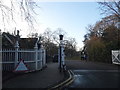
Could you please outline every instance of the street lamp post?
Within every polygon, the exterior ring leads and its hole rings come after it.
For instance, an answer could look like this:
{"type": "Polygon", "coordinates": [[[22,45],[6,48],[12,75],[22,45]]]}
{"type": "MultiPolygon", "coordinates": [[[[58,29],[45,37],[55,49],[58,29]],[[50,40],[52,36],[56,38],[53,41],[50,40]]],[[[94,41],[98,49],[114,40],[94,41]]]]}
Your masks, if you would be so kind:
{"type": "Polygon", "coordinates": [[[59,68],[61,73],[62,66],[60,65],[62,65],[61,62],[62,61],[61,58],[62,60],[61,53],[61,46],[63,38],[63,35],[59,35],[60,39],[59,52],[59,68]]]}
{"type": "Polygon", "coordinates": [[[64,71],[65,67],[64,54],[64,44],[63,35],[59,35],[60,39],[59,52],[59,65],[60,73],[63,68],[64,71]]]}

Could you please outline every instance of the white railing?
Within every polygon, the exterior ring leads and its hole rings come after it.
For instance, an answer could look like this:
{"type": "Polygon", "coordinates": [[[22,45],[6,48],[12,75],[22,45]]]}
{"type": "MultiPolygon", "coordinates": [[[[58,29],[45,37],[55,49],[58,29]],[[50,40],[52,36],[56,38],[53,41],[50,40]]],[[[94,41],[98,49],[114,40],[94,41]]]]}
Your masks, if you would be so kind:
{"type": "Polygon", "coordinates": [[[45,65],[46,67],[46,58],[45,58],[46,56],[45,49],[42,48],[38,50],[38,48],[34,48],[36,49],[28,50],[18,50],[20,49],[14,50],[10,49],[6,50],[8,49],[2,49],[4,50],[0,51],[1,54],[2,52],[2,62],[1,61],[0,63],[2,63],[2,69],[4,71],[10,71],[14,70],[16,66],[19,62],[21,59],[25,61],[24,62],[27,66],[29,70],[39,70],[43,68],[45,65]]]}
{"type": "Polygon", "coordinates": [[[120,50],[112,50],[112,62],[113,64],[117,64],[120,65],[120,50]]]}
{"type": "Polygon", "coordinates": [[[15,50],[9,49],[10,50],[4,49],[1,51],[0,52],[1,54],[2,52],[2,67],[3,65],[2,70],[6,70],[9,71],[13,69],[14,67],[15,56],[14,58],[15,54],[15,50]]]}

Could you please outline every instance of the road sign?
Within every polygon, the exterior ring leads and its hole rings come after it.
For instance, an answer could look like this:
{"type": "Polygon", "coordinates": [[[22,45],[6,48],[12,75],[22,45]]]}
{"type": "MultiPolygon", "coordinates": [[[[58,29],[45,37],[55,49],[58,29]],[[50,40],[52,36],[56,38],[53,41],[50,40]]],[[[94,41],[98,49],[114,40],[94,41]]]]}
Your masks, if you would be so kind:
{"type": "Polygon", "coordinates": [[[28,69],[26,65],[24,64],[23,60],[20,60],[20,61],[16,67],[14,71],[15,72],[23,72],[28,71],[28,69]]]}

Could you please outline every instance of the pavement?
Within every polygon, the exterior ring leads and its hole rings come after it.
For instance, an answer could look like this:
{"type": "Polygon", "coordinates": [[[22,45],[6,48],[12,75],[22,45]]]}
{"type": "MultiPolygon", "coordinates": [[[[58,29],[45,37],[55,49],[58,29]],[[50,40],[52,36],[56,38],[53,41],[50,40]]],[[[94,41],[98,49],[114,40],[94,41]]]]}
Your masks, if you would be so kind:
{"type": "MultiPolygon", "coordinates": [[[[3,90],[7,88],[28,88],[32,89],[31,88],[35,89],[36,87],[36,89],[39,88],[37,89],[42,88],[48,88],[46,89],[53,87],[54,84],[54,86],[60,82],[64,81],[70,77],[67,77],[67,74],[63,72],[60,72],[58,68],[58,63],[48,63],[47,66],[48,67],[40,71],[28,73],[15,76],[15,75],[11,77],[13,78],[6,79],[2,84],[2,86],[3,90]]],[[[4,76],[3,77],[4,79],[4,76]]]]}

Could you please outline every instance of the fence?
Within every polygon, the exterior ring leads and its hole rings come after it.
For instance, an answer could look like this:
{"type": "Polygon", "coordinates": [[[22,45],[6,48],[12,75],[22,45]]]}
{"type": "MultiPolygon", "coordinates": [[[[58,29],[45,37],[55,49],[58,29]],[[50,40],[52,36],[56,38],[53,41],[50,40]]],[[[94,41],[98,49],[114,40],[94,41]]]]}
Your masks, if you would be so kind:
{"type": "Polygon", "coordinates": [[[7,49],[9,50],[4,49],[1,51],[0,52],[1,54],[2,52],[2,70],[5,71],[13,71],[18,63],[20,63],[18,62],[22,59],[27,66],[30,71],[33,70],[39,70],[43,68],[45,65],[46,67],[46,55],[45,50],[46,49],[42,48],[38,50],[38,49],[36,46],[34,49],[30,50],[19,50],[18,48],[16,49],[7,49]]]}
{"type": "Polygon", "coordinates": [[[119,64],[120,66],[120,50],[112,50],[112,63],[115,64],[119,64]]]}

